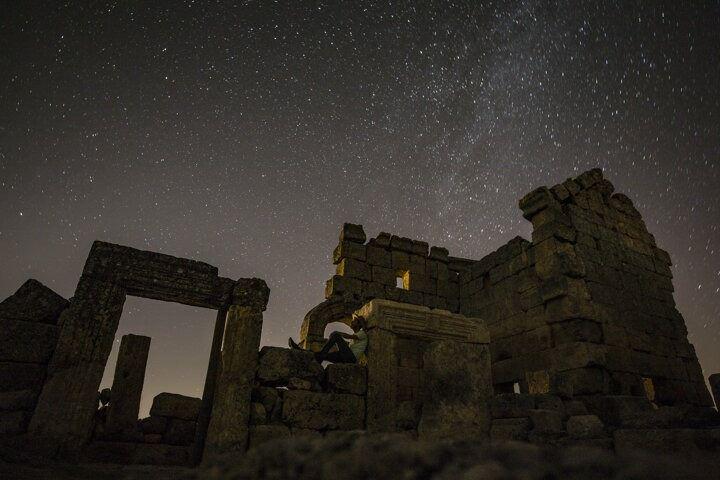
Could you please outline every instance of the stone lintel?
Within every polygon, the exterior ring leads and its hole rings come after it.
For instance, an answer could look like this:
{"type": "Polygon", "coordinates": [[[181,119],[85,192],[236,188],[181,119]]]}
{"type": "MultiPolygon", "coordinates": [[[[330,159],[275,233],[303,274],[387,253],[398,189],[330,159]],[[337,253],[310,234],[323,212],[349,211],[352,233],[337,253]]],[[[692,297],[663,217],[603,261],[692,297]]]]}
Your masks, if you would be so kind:
{"type": "Polygon", "coordinates": [[[449,311],[387,300],[374,299],[355,312],[366,318],[368,329],[378,328],[386,330],[396,334],[414,337],[425,340],[451,340],[470,343],[490,344],[490,336],[484,320],[453,313],[449,311]]]}

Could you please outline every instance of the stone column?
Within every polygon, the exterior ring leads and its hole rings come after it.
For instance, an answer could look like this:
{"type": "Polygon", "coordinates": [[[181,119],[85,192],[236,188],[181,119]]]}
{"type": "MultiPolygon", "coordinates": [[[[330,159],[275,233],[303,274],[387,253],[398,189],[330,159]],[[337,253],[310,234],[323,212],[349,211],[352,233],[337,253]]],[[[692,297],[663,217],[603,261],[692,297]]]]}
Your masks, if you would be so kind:
{"type": "Polygon", "coordinates": [[[395,350],[396,336],[391,332],[376,326],[370,326],[368,330],[367,370],[368,380],[366,415],[367,429],[372,432],[389,432],[396,431],[397,361],[395,350]]]}
{"type": "Polygon", "coordinates": [[[140,435],[137,428],[140,403],[151,339],[150,337],[129,334],[122,337],[111,392],[111,397],[106,424],[107,435],[111,438],[119,440],[134,440],[140,435]]]}
{"type": "Polygon", "coordinates": [[[720,411],[720,373],[716,373],[709,376],[709,381],[713,396],[715,401],[716,408],[720,411]]]}
{"type": "Polygon", "coordinates": [[[216,318],[210,355],[204,386],[201,407],[199,412],[194,443],[192,453],[192,465],[199,464],[202,459],[206,436],[209,424],[215,392],[217,378],[220,366],[222,345],[226,322],[227,312],[227,308],[221,308],[218,312],[216,318]]]}
{"type": "Polygon", "coordinates": [[[244,453],[247,447],[250,411],[251,393],[256,372],[262,325],[262,309],[258,307],[245,307],[234,305],[228,309],[226,318],[220,369],[217,376],[211,416],[205,441],[204,461],[220,456],[244,453]]]}
{"type": "Polygon", "coordinates": [[[93,419],[97,406],[97,393],[112,346],[125,299],[125,290],[111,281],[106,282],[83,275],[68,309],[63,312],[59,320],[61,330],[53,357],[48,367],[47,378],[37,402],[37,406],[28,429],[29,436],[49,450],[78,451],[90,437],[93,419]]]}

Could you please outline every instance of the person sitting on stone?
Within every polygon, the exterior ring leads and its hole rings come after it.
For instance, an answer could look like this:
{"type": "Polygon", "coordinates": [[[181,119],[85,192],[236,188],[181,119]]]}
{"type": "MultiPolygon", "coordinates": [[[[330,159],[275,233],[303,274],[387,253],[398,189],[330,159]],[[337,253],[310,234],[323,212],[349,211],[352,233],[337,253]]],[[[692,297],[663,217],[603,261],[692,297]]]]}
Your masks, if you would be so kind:
{"type": "MultiPolygon", "coordinates": [[[[353,315],[351,324],[354,334],[348,334],[343,332],[335,331],[331,333],[328,340],[319,352],[315,352],[315,358],[319,363],[325,361],[336,363],[356,363],[365,352],[367,348],[368,340],[366,329],[366,322],[363,316],[353,315]],[[349,345],[346,339],[353,340],[349,345]],[[332,351],[335,346],[336,350],[332,351]]],[[[290,347],[296,349],[300,349],[299,345],[290,337],[288,342],[290,347]]]]}

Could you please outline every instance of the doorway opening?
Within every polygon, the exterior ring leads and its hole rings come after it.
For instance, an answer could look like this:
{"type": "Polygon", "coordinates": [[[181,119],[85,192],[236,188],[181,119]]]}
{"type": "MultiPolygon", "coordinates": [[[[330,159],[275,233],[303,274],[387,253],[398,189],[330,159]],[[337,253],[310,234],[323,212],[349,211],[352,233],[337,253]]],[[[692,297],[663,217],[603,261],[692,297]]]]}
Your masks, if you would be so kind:
{"type": "Polygon", "coordinates": [[[139,418],[148,417],[154,396],[162,392],[166,392],[201,398],[209,361],[215,321],[217,314],[216,310],[136,297],[128,296],[125,302],[110,356],[106,365],[100,389],[111,388],[121,339],[126,334],[144,335],[151,338],[145,378],[142,391],[139,418]]]}

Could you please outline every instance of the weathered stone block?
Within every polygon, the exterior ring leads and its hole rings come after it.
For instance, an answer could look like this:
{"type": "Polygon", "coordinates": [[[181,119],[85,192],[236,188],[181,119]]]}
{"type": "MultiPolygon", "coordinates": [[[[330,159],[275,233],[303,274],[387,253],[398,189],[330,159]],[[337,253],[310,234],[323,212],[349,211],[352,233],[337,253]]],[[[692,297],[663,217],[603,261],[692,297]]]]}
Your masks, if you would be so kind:
{"type": "Polygon", "coordinates": [[[338,264],[342,259],[347,258],[354,259],[362,262],[366,262],[366,246],[361,244],[355,243],[348,241],[343,241],[337,246],[333,252],[333,264],[338,264]]]}
{"type": "Polygon", "coordinates": [[[0,302],[0,320],[9,320],[44,323],[55,325],[61,312],[69,305],[68,301],[38,281],[30,278],[11,296],[0,302]]]}
{"type": "Polygon", "coordinates": [[[370,266],[364,262],[350,258],[344,258],[337,264],[336,274],[347,277],[354,278],[364,281],[372,281],[370,266]]]}
{"type": "Polygon", "coordinates": [[[547,187],[540,187],[525,195],[519,202],[519,206],[523,213],[523,217],[531,221],[534,216],[541,211],[549,207],[560,209],[559,205],[547,187]]]}
{"type": "Polygon", "coordinates": [[[263,403],[253,402],[250,408],[250,425],[262,425],[267,423],[267,413],[263,403]]]}
{"type": "Polygon", "coordinates": [[[563,414],[555,410],[533,409],[528,411],[533,427],[536,432],[549,433],[554,433],[563,431],[563,414]]]}
{"type": "Polygon", "coordinates": [[[187,466],[190,460],[189,447],[164,444],[144,444],[136,449],[132,458],[132,463],[142,465],[187,466]]]}
{"type": "Polygon", "coordinates": [[[266,442],[280,438],[285,438],[290,436],[290,430],[287,426],[274,424],[272,425],[263,425],[251,426],[249,437],[249,448],[254,448],[266,442]]]}
{"type": "Polygon", "coordinates": [[[184,420],[176,418],[170,418],[167,428],[163,436],[163,442],[172,445],[189,445],[193,443],[196,429],[196,421],[192,420],[184,420]]]}
{"type": "Polygon", "coordinates": [[[39,390],[42,385],[46,370],[46,366],[41,364],[31,363],[0,362],[0,392],[16,391],[28,389],[35,390],[39,390]]]}
{"type": "Polygon", "coordinates": [[[254,402],[258,402],[262,404],[268,416],[271,420],[280,416],[282,404],[281,405],[282,400],[278,389],[271,387],[257,387],[252,390],[251,400],[254,402]]]}
{"type": "Polygon", "coordinates": [[[371,273],[372,277],[372,281],[383,285],[389,287],[396,287],[396,272],[392,269],[379,266],[372,266],[371,273]]]}
{"type": "Polygon", "coordinates": [[[263,318],[261,309],[257,307],[232,306],[228,309],[225,325],[225,331],[219,369],[215,386],[212,407],[212,413],[207,429],[203,458],[210,461],[216,456],[236,454],[246,451],[249,433],[251,397],[258,365],[258,351],[261,335],[263,318]]]}
{"type": "Polygon", "coordinates": [[[0,392],[0,411],[17,411],[24,410],[22,411],[32,410],[38,394],[32,390],[21,390],[19,391],[0,392]]]}
{"type": "Polygon", "coordinates": [[[384,248],[378,246],[372,245],[368,245],[366,253],[366,260],[369,265],[375,266],[379,266],[385,268],[392,268],[392,258],[390,252],[384,248]]]}
{"type": "Polygon", "coordinates": [[[168,423],[168,418],[159,416],[150,416],[144,418],[139,421],[139,425],[141,430],[144,434],[153,435],[162,435],[166,431],[168,423]]]}
{"type": "Polygon", "coordinates": [[[390,247],[391,239],[391,234],[384,232],[380,232],[376,238],[370,240],[369,244],[381,247],[386,249],[390,247]]]}
{"type": "Polygon", "coordinates": [[[531,425],[529,418],[525,417],[526,418],[516,418],[494,419],[491,426],[490,433],[490,438],[493,443],[507,441],[527,441],[531,425]]]}
{"type": "Polygon", "coordinates": [[[45,323],[5,319],[0,319],[0,357],[3,361],[35,363],[47,363],[50,359],[55,348],[59,332],[59,327],[45,323]]]}
{"type": "Polygon", "coordinates": [[[565,411],[568,416],[572,416],[587,415],[588,411],[587,408],[583,402],[578,400],[569,400],[564,402],[565,411]]]}
{"type": "Polygon", "coordinates": [[[599,343],[603,341],[602,325],[592,320],[580,319],[573,319],[566,321],[552,324],[552,334],[553,340],[556,345],[567,343],[582,341],[584,342],[599,343]]]}
{"type": "Polygon", "coordinates": [[[320,390],[319,384],[317,382],[295,377],[288,379],[287,385],[288,389],[293,390],[320,390]]]}
{"type": "Polygon", "coordinates": [[[447,262],[449,259],[449,253],[447,249],[443,247],[434,246],[430,248],[428,258],[444,262],[447,262]]]}
{"type": "Polygon", "coordinates": [[[324,393],[297,390],[285,392],[283,406],[283,421],[293,427],[317,430],[348,430],[364,428],[365,406],[364,398],[356,395],[331,393],[324,393]]]}
{"type": "Polygon", "coordinates": [[[339,239],[340,242],[347,241],[361,244],[365,243],[366,239],[366,235],[362,226],[357,224],[345,223],[342,228],[339,239]]]}
{"type": "Polygon", "coordinates": [[[13,412],[0,412],[0,435],[17,435],[25,432],[29,419],[29,412],[21,411],[17,411],[13,412]]]}
{"type": "Polygon", "coordinates": [[[391,236],[390,245],[391,249],[409,253],[413,253],[413,240],[405,237],[401,237],[393,235],[391,236]]]}
{"type": "Polygon", "coordinates": [[[346,393],[358,395],[364,395],[367,390],[367,371],[365,366],[354,364],[329,364],[325,370],[325,381],[327,388],[334,392],[341,393],[346,393]]]}
{"type": "Polygon", "coordinates": [[[163,392],[157,395],[153,400],[150,412],[150,416],[158,416],[175,418],[187,420],[196,420],[201,406],[201,399],[172,393],[163,392]]]}
{"type": "Polygon", "coordinates": [[[507,393],[495,395],[490,399],[490,407],[492,418],[496,419],[501,418],[517,418],[529,416],[529,410],[535,409],[535,398],[530,395],[522,394],[507,393]]]}
{"type": "Polygon", "coordinates": [[[325,298],[328,299],[334,296],[341,296],[346,293],[350,293],[361,290],[362,286],[362,281],[348,277],[344,277],[339,275],[334,275],[325,282],[325,298]],[[354,289],[349,286],[349,280],[355,281],[358,288],[354,289]]]}
{"type": "Polygon", "coordinates": [[[709,376],[709,381],[714,399],[716,407],[720,411],[720,374],[713,374],[709,376]]]}
{"type": "Polygon", "coordinates": [[[277,347],[266,346],[261,349],[259,359],[259,363],[257,371],[257,377],[260,382],[266,385],[277,386],[285,386],[290,378],[295,378],[308,380],[312,382],[321,381],[323,373],[321,365],[316,362],[312,352],[305,350],[300,350],[277,347]]]}
{"type": "Polygon", "coordinates": [[[568,420],[566,426],[569,435],[573,438],[578,439],[599,438],[604,436],[604,426],[601,420],[595,415],[583,415],[579,416],[571,416],[568,420]]]}

